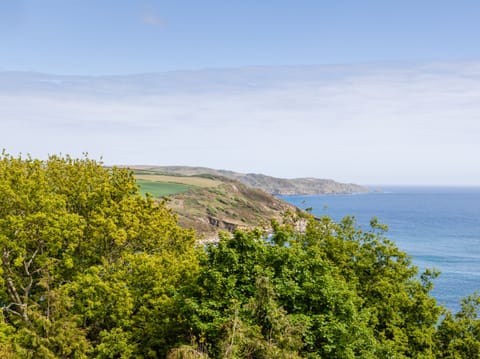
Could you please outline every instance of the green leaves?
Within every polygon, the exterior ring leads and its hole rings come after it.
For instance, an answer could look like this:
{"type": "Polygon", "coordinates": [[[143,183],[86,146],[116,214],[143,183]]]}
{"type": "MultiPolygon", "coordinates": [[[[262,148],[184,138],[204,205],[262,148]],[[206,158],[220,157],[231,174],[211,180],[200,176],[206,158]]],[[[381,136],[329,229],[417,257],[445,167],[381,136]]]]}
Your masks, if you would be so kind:
{"type": "Polygon", "coordinates": [[[476,358],[480,357],[480,297],[478,293],[475,293],[462,300],[460,311],[454,315],[448,312],[440,325],[436,334],[436,338],[439,349],[439,358],[476,358]]]}
{"type": "Polygon", "coordinates": [[[419,274],[409,257],[385,237],[386,227],[373,218],[369,231],[357,229],[354,218],[348,217],[337,224],[327,217],[315,218],[308,214],[286,214],[282,222],[272,221],[273,234],[259,230],[237,231],[232,238],[224,233],[218,243],[195,249],[195,234],[178,226],[175,217],[165,205],[139,195],[132,173],[123,169],[107,169],[93,160],[52,156],[46,161],[10,156],[4,152],[0,158],[0,306],[0,358],[164,358],[301,358],[436,358],[472,358],[480,356],[479,296],[465,298],[460,312],[454,315],[440,307],[429,294],[438,273],[432,269],[419,274]]]}
{"type": "MultiPolygon", "coordinates": [[[[434,357],[438,355],[439,315],[443,310],[429,294],[436,271],[428,270],[419,276],[409,257],[383,236],[387,227],[372,219],[372,231],[364,232],[357,228],[353,219],[348,217],[337,224],[326,218],[316,219],[308,216],[291,221],[287,218],[285,225],[273,221],[274,232],[268,237],[257,231],[235,233],[233,238],[223,237],[218,244],[208,246],[200,264],[200,276],[188,295],[186,317],[189,318],[196,337],[204,338],[209,345],[209,353],[215,357],[249,357],[314,357],[345,358],[434,357]],[[304,232],[295,230],[295,220],[305,221],[304,232]]],[[[446,338],[454,332],[444,329],[446,338]]]]}
{"type": "Polygon", "coordinates": [[[157,204],[150,198],[145,199],[140,195],[132,173],[124,169],[105,169],[101,164],[87,158],[76,159],[53,156],[46,161],[11,157],[4,152],[0,158],[0,248],[2,280],[0,290],[0,298],[3,309],[3,327],[14,345],[5,345],[2,350],[15,352],[22,357],[54,358],[111,357],[145,355],[154,356],[166,353],[168,338],[177,334],[171,319],[177,310],[175,306],[178,289],[196,274],[197,267],[194,246],[195,238],[193,232],[179,228],[174,217],[164,204],[157,204]],[[156,334],[145,335],[145,331],[151,331],[156,334]]]}

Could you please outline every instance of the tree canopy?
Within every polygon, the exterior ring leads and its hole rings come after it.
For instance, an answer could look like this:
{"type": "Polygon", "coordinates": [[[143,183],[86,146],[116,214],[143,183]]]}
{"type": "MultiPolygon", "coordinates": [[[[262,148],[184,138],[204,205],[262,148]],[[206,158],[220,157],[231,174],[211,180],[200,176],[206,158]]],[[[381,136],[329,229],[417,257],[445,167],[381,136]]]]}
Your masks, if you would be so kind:
{"type": "Polygon", "coordinates": [[[14,157],[3,152],[0,158],[0,301],[2,308],[0,323],[0,358],[385,358],[475,358],[480,356],[479,297],[474,294],[464,300],[460,312],[453,314],[441,307],[429,293],[438,273],[428,270],[420,274],[409,258],[385,237],[386,227],[373,220],[369,231],[360,230],[349,216],[337,224],[327,217],[318,219],[306,213],[287,213],[282,223],[272,220],[272,233],[257,229],[222,235],[218,243],[197,247],[195,232],[177,226],[176,217],[165,204],[141,195],[132,173],[126,169],[106,168],[95,160],[55,156],[43,161],[25,157],[14,157]]]}

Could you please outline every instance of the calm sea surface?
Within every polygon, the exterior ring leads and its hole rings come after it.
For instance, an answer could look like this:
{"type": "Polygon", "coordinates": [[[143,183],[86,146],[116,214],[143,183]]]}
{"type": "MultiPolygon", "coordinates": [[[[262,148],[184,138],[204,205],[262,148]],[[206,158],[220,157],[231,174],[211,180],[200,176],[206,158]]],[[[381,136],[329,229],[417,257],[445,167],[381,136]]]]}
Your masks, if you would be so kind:
{"type": "Polygon", "coordinates": [[[438,301],[454,311],[459,309],[460,298],[480,290],[480,188],[411,187],[379,187],[385,192],[377,193],[346,195],[297,196],[281,196],[281,198],[301,208],[313,207],[313,214],[318,216],[327,215],[338,221],[346,215],[352,215],[356,217],[358,225],[365,230],[369,228],[369,222],[372,217],[377,217],[380,222],[390,226],[386,236],[395,242],[397,246],[413,257],[413,262],[422,270],[426,268],[435,268],[441,271],[441,275],[434,281],[435,287],[432,294],[438,301]]]}

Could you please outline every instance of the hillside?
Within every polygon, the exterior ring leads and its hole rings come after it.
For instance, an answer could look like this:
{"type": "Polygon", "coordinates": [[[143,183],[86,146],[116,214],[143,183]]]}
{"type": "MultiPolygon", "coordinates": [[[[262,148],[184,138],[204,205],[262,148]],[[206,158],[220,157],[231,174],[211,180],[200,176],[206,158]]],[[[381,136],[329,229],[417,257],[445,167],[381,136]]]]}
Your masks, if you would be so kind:
{"type": "Polygon", "coordinates": [[[191,176],[183,175],[163,175],[152,170],[141,170],[137,168],[135,172],[135,176],[142,192],[147,192],[157,198],[168,197],[167,205],[177,214],[179,224],[185,228],[193,228],[207,239],[217,237],[218,231],[222,230],[232,232],[236,229],[243,229],[261,226],[268,227],[272,218],[280,219],[283,213],[288,210],[297,211],[295,207],[260,189],[250,187],[236,180],[211,174],[191,176]]]}
{"type": "Polygon", "coordinates": [[[219,230],[232,232],[236,229],[244,229],[259,226],[268,227],[272,218],[280,219],[283,213],[288,210],[295,210],[294,207],[261,190],[250,188],[237,181],[227,180],[217,187],[197,189],[182,193],[169,196],[168,206],[178,214],[178,223],[185,228],[195,228],[197,232],[201,233],[208,237],[216,236],[219,230]]]}
{"type": "Polygon", "coordinates": [[[271,194],[280,195],[302,195],[335,194],[359,193],[370,192],[367,187],[354,184],[337,182],[329,179],[307,178],[296,178],[292,179],[278,178],[261,174],[245,174],[231,171],[219,170],[203,167],[171,166],[132,166],[131,168],[135,170],[148,171],[179,176],[195,176],[208,174],[215,176],[220,176],[239,181],[247,186],[260,189],[271,194]]]}

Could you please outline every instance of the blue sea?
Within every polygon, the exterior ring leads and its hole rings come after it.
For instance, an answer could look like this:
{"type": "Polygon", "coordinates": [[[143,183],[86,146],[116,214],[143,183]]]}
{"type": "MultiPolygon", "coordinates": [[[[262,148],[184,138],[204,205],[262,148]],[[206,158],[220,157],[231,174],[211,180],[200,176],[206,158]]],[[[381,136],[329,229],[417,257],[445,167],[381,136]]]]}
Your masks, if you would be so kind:
{"type": "Polygon", "coordinates": [[[386,236],[395,242],[399,248],[413,257],[413,263],[421,269],[432,268],[440,270],[441,274],[434,282],[435,287],[431,294],[443,305],[455,312],[459,309],[461,298],[480,290],[480,188],[455,187],[379,187],[383,192],[375,193],[344,195],[295,196],[279,196],[284,200],[304,209],[309,207],[313,208],[313,214],[320,216],[327,215],[338,221],[346,215],[354,215],[360,228],[368,230],[371,217],[377,217],[381,223],[387,224],[389,228],[386,236]]]}

